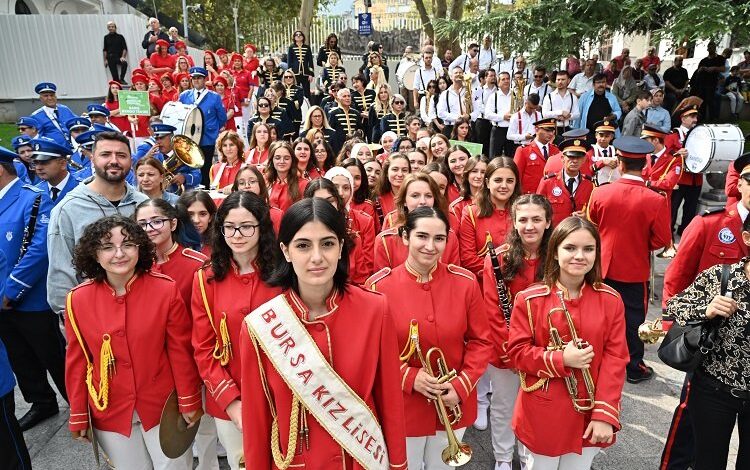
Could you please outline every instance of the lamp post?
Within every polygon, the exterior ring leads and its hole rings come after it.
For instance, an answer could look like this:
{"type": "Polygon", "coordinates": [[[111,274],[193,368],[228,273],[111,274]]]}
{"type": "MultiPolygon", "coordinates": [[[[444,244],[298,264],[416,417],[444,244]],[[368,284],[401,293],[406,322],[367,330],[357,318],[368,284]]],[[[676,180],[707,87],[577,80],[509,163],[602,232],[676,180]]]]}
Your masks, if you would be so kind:
{"type": "Polygon", "coordinates": [[[232,7],[233,13],[234,24],[235,34],[235,51],[240,51],[240,43],[238,23],[238,14],[239,0],[237,0],[232,7]]]}
{"type": "Polygon", "coordinates": [[[183,27],[184,35],[186,42],[189,41],[188,22],[188,15],[187,2],[186,0],[182,0],[183,22],[183,27]]]}

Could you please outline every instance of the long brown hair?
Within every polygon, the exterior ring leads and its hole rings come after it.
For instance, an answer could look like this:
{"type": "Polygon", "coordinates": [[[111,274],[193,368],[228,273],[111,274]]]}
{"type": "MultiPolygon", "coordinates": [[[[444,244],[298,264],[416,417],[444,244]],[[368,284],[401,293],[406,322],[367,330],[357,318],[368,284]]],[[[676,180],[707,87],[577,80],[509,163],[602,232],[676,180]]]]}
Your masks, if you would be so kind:
{"type": "Polygon", "coordinates": [[[388,177],[388,172],[391,164],[394,160],[398,159],[402,159],[406,161],[410,174],[411,172],[411,166],[407,156],[401,153],[392,153],[386,160],[382,167],[381,179],[380,179],[376,193],[379,195],[383,195],[392,192],[392,187],[388,177]]]}
{"type": "Polygon", "coordinates": [[[518,169],[512,158],[508,157],[496,157],[488,164],[484,180],[484,185],[477,195],[475,203],[479,210],[479,217],[489,217],[494,213],[495,207],[490,194],[488,183],[494,172],[500,169],[505,168],[510,169],[513,173],[516,181],[512,195],[507,203],[507,207],[511,207],[517,197],[521,195],[521,189],[518,169]]]}
{"type": "MultiPolygon", "coordinates": [[[[460,196],[465,200],[472,200],[471,186],[468,181],[469,175],[475,168],[477,164],[481,162],[488,166],[489,160],[487,156],[482,154],[480,155],[473,156],[468,159],[462,174],[462,180],[460,196]]],[[[483,178],[483,184],[486,184],[484,180],[483,178]]]]}
{"type": "Polygon", "coordinates": [[[544,266],[544,273],[543,282],[551,288],[560,277],[560,266],[556,256],[558,248],[569,235],[574,232],[582,229],[587,231],[594,237],[596,246],[596,253],[594,265],[590,271],[586,273],[584,279],[585,283],[592,285],[596,285],[601,284],[602,280],[601,275],[601,243],[599,234],[597,229],[589,220],[576,216],[570,216],[559,223],[552,233],[549,240],[544,266]]]}
{"type": "Polygon", "coordinates": [[[291,157],[291,165],[286,178],[289,196],[292,202],[299,201],[302,197],[299,191],[298,176],[298,161],[294,153],[293,148],[289,142],[285,141],[277,141],[270,145],[269,154],[269,159],[270,163],[266,168],[266,180],[268,185],[269,191],[275,182],[279,181],[279,176],[273,163],[273,159],[277,151],[282,148],[286,149],[289,153],[291,157]]]}
{"type": "MultiPolygon", "coordinates": [[[[551,205],[546,197],[536,194],[526,194],[518,197],[513,204],[511,208],[511,219],[514,226],[519,207],[527,205],[535,205],[544,209],[545,219],[550,225],[544,231],[537,256],[542,262],[538,263],[534,278],[535,283],[543,278],[544,272],[544,262],[546,257],[549,240],[553,230],[552,223],[551,225],[553,213],[551,205]]],[[[502,274],[505,281],[509,282],[513,279],[520,269],[527,254],[518,230],[513,227],[507,234],[505,241],[509,246],[508,250],[503,254],[502,274]]]]}
{"type": "Polygon", "coordinates": [[[230,130],[226,130],[220,133],[216,141],[215,148],[216,152],[219,156],[219,162],[226,162],[227,160],[223,153],[222,148],[225,141],[228,140],[235,144],[238,150],[237,156],[239,162],[244,162],[244,143],[240,137],[235,131],[230,130]]]}
{"type": "Polygon", "coordinates": [[[398,193],[394,199],[394,203],[397,214],[397,218],[394,222],[394,226],[401,226],[406,220],[408,210],[405,206],[405,201],[408,188],[411,184],[420,181],[426,183],[429,187],[434,199],[433,207],[440,210],[444,214],[448,213],[447,201],[441,193],[438,184],[427,174],[419,172],[407,175],[398,193]]]}

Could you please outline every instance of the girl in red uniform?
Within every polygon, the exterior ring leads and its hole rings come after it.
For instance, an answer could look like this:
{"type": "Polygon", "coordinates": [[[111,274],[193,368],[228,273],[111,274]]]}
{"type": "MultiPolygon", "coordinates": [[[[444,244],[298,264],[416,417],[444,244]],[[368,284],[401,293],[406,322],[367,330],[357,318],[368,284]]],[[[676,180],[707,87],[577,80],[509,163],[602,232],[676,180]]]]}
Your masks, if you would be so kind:
{"type": "Polygon", "coordinates": [[[507,233],[512,227],[510,215],[510,208],[515,199],[521,194],[518,171],[516,165],[510,157],[497,157],[488,164],[485,176],[485,187],[477,194],[476,203],[466,207],[463,211],[460,225],[459,236],[461,265],[481,277],[484,258],[487,252],[488,231],[491,239],[499,242],[505,239],[507,233]]]}
{"type": "Polygon", "coordinates": [[[298,164],[291,145],[287,142],[283,141],[273,142],[269,150],[269,158],[272,164],[268,166],[266,174],[266,180],[267,184],[270,189],[270,205],[278,208],[285,212],[293,203],[301,199],[308,180],[300,178],[297,170],[298,164]]]}
{"type": "Polygon", "coordinates": [[[244,191],[230,194],[223,202],[217,213],[213,237],[214,241],[210,264],[195,274],[191,287],[193,324],[192,337],[195,359],[200,374],[206,385],[206,413],[215,418],[219,440],[227,451],[227,459],[232,470],[239,470],[242,456],[242,404],[240,399],[241,379],[240,353],[237,349],[244,316],[280,292],[266,285],[278,257],[278,250],[266,203],[257,195],[244,191]]]}
{"type": "MultiPolygon", "coordinates": [[[[510,209],[514,227],[508,234],[504,244],[496,240],[495,252],[501,271],[501,281],[507,299],[506,308],[512,309],[512,301],[516,294],[542,279],[544,258],[551,233],[552,209],[547,199],[539,194],[520,195],[510,209]]],[[[492,444],[496,462],[496,470],[510,470],[516,439],[511,428],[511,419],[519,387],[518,375],[512,370],[507,354],[508,326],[505,321],[505,315],[499,305],[499,294],[491,257],[487,256],[484,261],[483,278],[483,295],[488,313],[491,334],[495,348],[487,373],[493,393],[490,402],[490,421],[492,425],[492,444]]],[[[518,452],[522,467],[526,466],[528,451],[523,445],[519,445],[518,452]]],[[[480,402],[478,421],[483,418],[486,427],[486,406],[483,410],[480,402]]]]}
{"type": "MultiPolygon", "coordinates": [[[[401,238],[399,229],[404,223],[409,212],[421,206],[436,207],[444,214],[446,207],[445,199],[440,195],[437,185],[429,176],[422,173],[414,173],[407,177],[396,200],[397,209],[391,215],[393,226],[382,231],[378,234],[375,241],[374,262],[375,271],[387,267],[394,268],[402,264],[408,256],[408,251],[401,238]]],[[[458,264],[460,259],[458,241],[454,232],[448,231],[447,245],[442,260],[447,264],[458,264]]]]}
{"type": "Polygon", "coordinates": [[[155,52],[152,53],[149,58],[150,62],[154,69],[153,74],[160,76],[165,73],[170,73],[176,68],[176,55],[169,55],[169,42],[161,39],[156,42],[155,52]]]}
{"type": "Polygon", "coordinates": [[[448,189],[448,201],[451,202],[458,198],[460,195],[463,182],[463,175],[464,169],[471,155],[465,147],[458,145],[460,146],[452,146],[448,151],[446,161],[450,171],[450,179],[448,189]]]}
{"type": "MultiPolygon", "coordinates": [[[[259,196],[268,206],[269,202],[269,195],[265,180],[261,172],[256,166],[250,165],[245,165],[239,171],[232,186],[232,192],[241,191],[254,193],[259,196]]],[[[283,212],[278,208],[269,206],[270,217],[275,231],[278,232],[283,212]]]]}
{"type": "Polygon", "coordinates": [[[313,154],[314,158],[314,164],[317,172],[323,174],[335,165],[335,156],[331,147],[322,136],[319,140],[313,141],[308,138],[307,140],[312,143],[314,150],[313,154]]]}
{"type": "Polygon", "coordinates": [[[109,90],[104,105],[110,112],[110,122],[118,128],[122,132],[129,130],[130,126],[127,116],[120,115],[119,108],[119,103],[118,92],[122,89],[122,85],[118,82],[114,80],[109,81],[109,90]]]}
{"type": "Polygon", "coordinates": [[[237,53],[233,53],[230,60],[231,66],[231,72],[234,79],[234,86],[236,93],[241,99],[240,105],[243,110],[242,117],[251,115],[248,107],[255,89],[258,84],[257,78],[254,78],[252,73],[243,67],[243,61],[241,55],[237,53]]]}
{"type": "Polygon", "coordinates": [[[212,231],[210,229],[217,211],[216,205],[208,193],[209,192],[197,190],[184,193],[180,196],[177,206],[178,212],[187,214],[201,238],[201,247],[200,251],[206,256],[210,256],[212,231]]]}
{"type": "Polygon", "coordinates": [[[312,157],[313,151],[312,152],[313,145],[305,137],[298,137],[292,144],[297,162],[297,166],[299,177],[303,179],[311,180],[322,177],[324,173],[320,173],[314,162],[312,157]]]}
{"type": "Polygon", "coordinates": [[[407,156],[403,154],[396,153],[389,156],[383,166],[383,175],[376,190],[383,214],[387,214],[395,209],[395,205],[394,200],[400,189],[407,175],[411,173],[410,163],[407,156]]]}
{"type": "Polygon", "coordinates": [[[219,134],[217,139],[216,146],[219,156],[219,161],[211,166],[210,173],[211,187],[216,189],[227,195],[231,192],[231,187],[241,167],[244,163],[244,143],[237,133],[233,131],[226,130],[219,134]]]}
{"type": "Polygon", "coordinates": [[[166,73],[161,76],[160,80],[162,85],[162,95],[161,93],[162,102],[165,103],[172,101],[179,101],[179,94],[178,90],[174,86],[174,79],[170,73],[166,73]]]}
{"type": "Polygon", "coordinates": [[[253,127],[252,134],[250,137],[249,148],[244,160],[250,165],[256,166],[263,170],[267,166],[269,157],[269,149],[271,142],[269,125],[258,121],[253,127]]]}
{"type": "Polygon", "coordinates": [[[354,184],[352,198],[349,203],[350,207],[365,213],[370,216],[373,220],[375,230],[375,234],[379,233],[381,228],[379,219],[376,212],[374,203],[368,198],[370,191],[365,168],[360,160],[352,157],[344,160],[341,164],[341,167],[347,170],[352,176],[354,184]]]}
{"type": "Polygon", "coordinates": [[[235,103],[233,93],[227,88],[229,87],[228,82],[223,76],[218,76],[214,83],[214,90],[221,96],[223,105],[227,115],[227,120],[225,124],[225,129],[236,132],[235,114],[241,109],[235,103]]]}
{"type": "Polygon", "coordinates": [[[176,283],[164,275],[150,271],[155,255],[154,247],[143,230],[133,220],[117,215],[102,218],[88,226],[75,249],[74,264],[78,275],[89,280],[71,290],[67,298],[65,319],[68,344],[66,359],[66,386],[70,403],[70,429],[75,439],[86,440],[87,429],[92,426],[101,447],[116,468],[192,469],[192,457],[189,452],[177,459],[168,459],[159,446],[159,421],[166,399],[176,388],[179,409],[190,427],[195,425],[201,414],[201,386],[190,344],[190,319],[176,283]]]}
{"type": "Polygon", "coordinates": [[[428,175],[437,183],[440,192],[447,201],[447,191],[450,171],[445,163],[434,161],[427,164],[420,169],[420,172],[428,175]]]}
{"type": "Polygon", "coordinates": [[[216,56],[211,50],[205,50],[204,53],[203,67],[208,71],[209,75],[206,80],[209,82],[213,83],[213,80],[218,76],[220,69],[216,56]]]}
{"type": "Polygon", "coordinates": [[[183,74],[183,73],[189,76],[189,70],[191,66],[189,61],[188,61],[187,57],[183,56],[178,56],[176,60],[176,66],[174,71],[174,75],[183,74]]]}
{"type": "Polygon", "coordinates": [[[372,290],[384,293],[394,317],[398,342],[402,347],[401,385],[404,401],[406,422],[408,466],[410,470],[451,469],[441,460],[441,451],[449,445],[444,427],[438,418],[433,400],[439,394],[448,409],[460,404],[464,416],[453,426],[457,439],[461,439],[467,426],[476,419],[476,392],[473,387],[484,371],[493,351],[486,315],[478,285],[472,273],[454,265],[446,265],[439,261],[447,245],[449,226],[448,220],[438,208],[419,207],[409,213],[400,231],[402,242],[408,246],[408,256],[405,263],[393,269],[384,269],[372,276],[367,283],[372,290]],[[437,369],[434,356],[430,359],[426,352],[433,347],[439,347],[444,354],[447,366],[458,374],[452,379],[443,383],[426,371],[422,360],[430,361],[434,373],[437,369]],[[416,343],[412,335],[419,337],[416,343]]]}
{"type": "Polygon", "coordinates": [[[242,388],[241,393],[244,453],[247,466],[254,469],[283,469],[301,467],[311,470],[382,468],[404,469],[406,465],[403,402],[399,387],[398,353],[393,323],[385,297],[347,283],[349,262],[346,222],[331,204],[316,197],[298,201],[285,213],[278,239],[285,260],[276,268],[271,283],[285,290],[282,295],[248,315],[239,341],[242,354],[242,388]],[[277,360],[279,351],[263,348],[272,346],[265,325],[287,340],[294,338],[291,355],[305,354],[304,364],[277,360]],[[357,409],[369,415],[363,422],[355,425],[349,410],[357,409]],[[352,453],[375,463],[364,465],[352,458],[352,453]],[[283,378],[295,377],[297,372],[308,379],[286,382],[283,378]],[[361,430],[363,426],[378,432],[363,436],[361,430]],[[323,403],[334,404],[330,414],[325,411],[323,403]],[[334,414],[342,406],[348,411],[334,414]],[[323,377],[334,379],[321,382],[323,377]]]}
{"type": "Polygon", "coordinates": [[[485,174],[489,161],[485,155],[478,155],[470,158],[466,163],[464,168],[460,196],[450,202],[449,209],[451,216],[452,229],[457,230],[465,207],[476,202],[476,196],[484,186],[485,178],[485,174]],[[452,224],[456,222],[455,226],[452,224]]]}
{"type": "Polygon", "coordinates": [[[349,237],[352,240],[349,273],[351,283],[362,285],[373,272],[373,264],[372,255],[375,235],[372,220],[365,215],[358,211],[348,209],[345,200],[338,190],[337,186],[345,186],[350,184],[348,180],[341,172],[330,178],[321,178],[314,180],[306,187],[305,198],[317,197],[328,200],[337,209],[346,220],[349,237]],[[344,179],[344,183],[333,184],[332,179],[344,179]]]}
{"type": "Polygon", "coordinates": [[[601,448],[611,445],[615,439],[614,432],[620,429],[620,401],[629,356],[625,338],[624,305],[618,293],[601,282],[599,235],[594,225],[582,218],[570,217],[560,222],[551,235],[545,260],[543,284],[530,287],[516,295],[509,334],[508,353],[511,363],[521,374],[521,387],[515,407],[512,423],[516,436],[530,451],[529,468],[533,470],[562,469],[588,469],[601,448]],[[575,409],[564,380],[574,373],[577,379],[576,395],[579,399],[579,412],[575,409]],[[550,325],[558,330],[563,346],[559,349],[548,350],[551,343],[550,325]],[[567,308],[582,344],[575,344],[562,307],[567,308]],[[590,372],[595,390],[588,396],[582,375],[583,368],[590,372]]]}
{"type": "MultiPolygon", "coordinates": [[[[152,270],[165,275],[175,281],[190,314],[193,278],[196,272],[208,260],[207,255],[187,247],[197,242],[199,237],[192,224],[178,215],[178,211],[168,203],[161,199],[150,199],[139,204],[133,216],[137,223],[148,235],[156,250],[156,259],[152,270]]],[[[195,439],[195,453],[201,467],[208,468],[218,464],[216,445],[217,431],[215,423],[211,416],[201,418],[198,433],[195,439]]]]}

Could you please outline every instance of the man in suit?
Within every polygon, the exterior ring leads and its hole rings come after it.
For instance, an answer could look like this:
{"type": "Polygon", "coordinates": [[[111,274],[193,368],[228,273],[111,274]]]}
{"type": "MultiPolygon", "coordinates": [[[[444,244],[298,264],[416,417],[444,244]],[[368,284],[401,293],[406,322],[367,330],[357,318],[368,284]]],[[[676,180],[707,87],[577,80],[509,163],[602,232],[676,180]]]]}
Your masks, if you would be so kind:
{"type": "Polygon", "coordinates": [[[205,161],[201,171],[201,180],[204,187],[208,188],[210,184],[209,170],[213,162],[215,143],[219,133],[223,129],[227,119],[227,114],[222,102],[221,96],[205,87],[206,78],[209,74],[204,67],[191,67],[190,72],[193,88],[182,92],[178,100],[184,104],[196,104],[203,114],[203,131],[199,146],[204,156],[205,161]]]}
{"type": "Polygon", "coordinates": [[[65,124],[69,120],[77,116],[66,106],[58,103],[56,92],[57,88],[54,83],[46,82],[42,82],[35,87],[35,91],[43,105],[31,115],[39,124],[38,132],[40,136],[49,137],[59,144],[69,148],[71,147],[70,136],[65,124]]]}

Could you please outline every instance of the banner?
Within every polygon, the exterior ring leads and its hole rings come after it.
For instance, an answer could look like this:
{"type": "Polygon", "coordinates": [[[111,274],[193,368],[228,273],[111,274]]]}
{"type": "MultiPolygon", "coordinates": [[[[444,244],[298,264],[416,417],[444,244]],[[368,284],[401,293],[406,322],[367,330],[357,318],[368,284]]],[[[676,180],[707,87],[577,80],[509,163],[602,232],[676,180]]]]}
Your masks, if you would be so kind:
{"type": "Polygon", "coordinates": [[[133,91],[122,90],[118,91],[119,109],[121,115],[143,115],[150,116],[151,112],[149,99],[149,95],[147,91],[133,91]]]}

